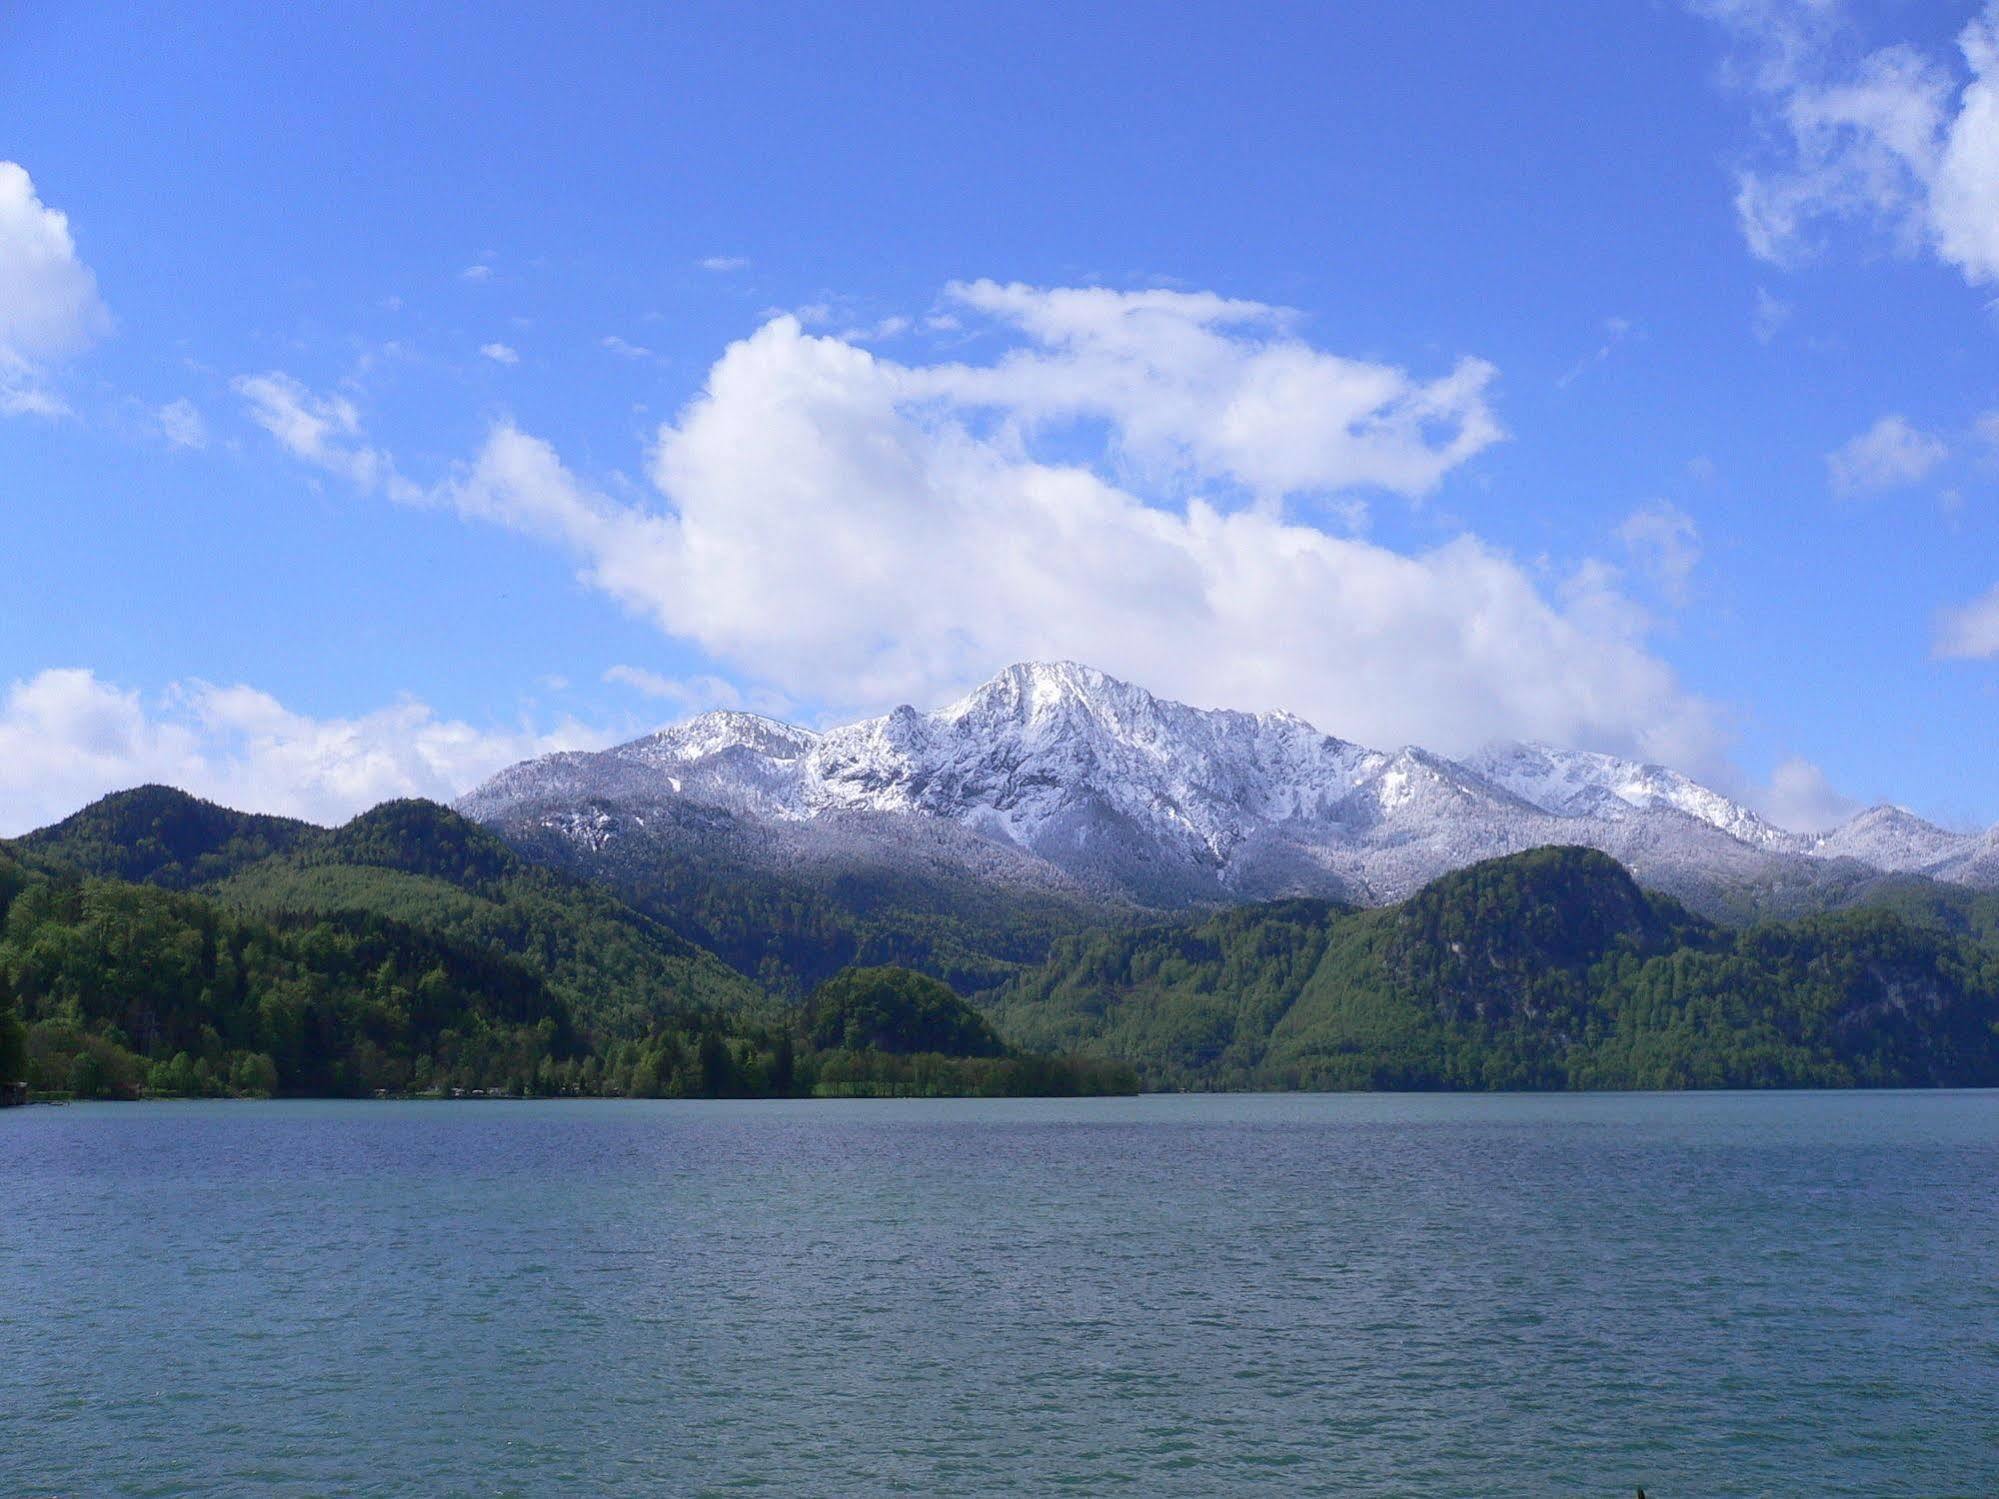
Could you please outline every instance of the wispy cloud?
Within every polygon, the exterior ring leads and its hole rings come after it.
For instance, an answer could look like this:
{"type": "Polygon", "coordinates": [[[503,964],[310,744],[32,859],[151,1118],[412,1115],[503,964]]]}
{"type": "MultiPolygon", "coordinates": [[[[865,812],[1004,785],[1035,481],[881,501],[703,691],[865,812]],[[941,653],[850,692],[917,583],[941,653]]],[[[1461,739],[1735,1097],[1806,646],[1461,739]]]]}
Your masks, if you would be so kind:
{"type": "Polygon", "coordinates": [[[1830,483],[1835,493],[1846,498],[1911,485],[1929,476],[1949,455],[1948,445],[1939,438],[1915,428],[1901,415],[1892,413],[1826,456],[1830,483]]]}
{"type": "Polygon", "coordinates": [[[1586,355],[1556,380],[1557,388],[1567,388],[1591,369],[1608,361],[1621,345],[1636,335],[1637,330],[1629,320],[1621,317],[1605,319],[1600,342],[1592,352],[1586,355]]]}
{"type": "Polygon", "coordinates": [[[397,473],[392,458],[363,439],[359,414],[353,403],[344,395],[315,393],[287,373],[274,371],[236,378],[232,388],[244,399],[251,419],[271,434],[287,451],[311,465],[344,478],[364,489],[383,488],[391,497],[408,503],[420,498],[420,491],[397,473]]]}
{"type": "Polygon", "coordinates": [[[1840,222],[1870,227],[1904,254],[1931,253],[1976,285],[1999,281],[1999,56],[1999,0],[1993,0],[1958,33],[1956,59],[1900,43],[1854,57],[1854,36],[1838,5],[1705,0],[1695,6],[1729,26],[1743,50],[1734,73],[1761,102],[1764,129],[1775,147],[1739,174],[1735,208],[1751,252],[1778,265],[1796,264],[1823,249],[1823,231],[1840,222]]]}
{"type": "Polygon", "coordinates": [[[499,342],[490,342],[481,346],[480,352],[483,357],[493,362],[508,366],[518,365],[519,356],[516,350],[507,344],[499,342]]]}
{"type": "Polygon", "coordinates": [[[1753,335],[1759,343],[1766,344],[1773,342],[1792,314],[1791,306],[1774,296],[1765,288],[1758,287],[1751,322],[1753,335]]]}
{"type": "Polygon", "coordinates": [[[1704,552],[1697,525],[1690,515],[1666,500],[1657,500],[1633,510],[1619,526],[1617,533],[1634,560],[1668,601],[1683,606],[1688,595],[1690,579],[1704,552]]]}
{"type": "Polygon", "coordinates": [[[704,258],[698,262],[700,269],[716,273],[729,273],[748,269],[751,263],[747,257],[732,255],[712,255],[704,258]]]}
{"type": "Polygon", "coordinates": [[[156,417],[160,431],[170,445],[178,449],[197,450],[207,447],[208,437],[206,423],[201,413],[189,399],[181,398],[159,408],[156,417]]]}
{"type": "Polygon", "coordinates": [[[1963,606],[1943,610],[1939,615],[1933,643],[1933,654],[1940,659],[1988,659],[1999,657],[1999,583],[1963,606]]]}

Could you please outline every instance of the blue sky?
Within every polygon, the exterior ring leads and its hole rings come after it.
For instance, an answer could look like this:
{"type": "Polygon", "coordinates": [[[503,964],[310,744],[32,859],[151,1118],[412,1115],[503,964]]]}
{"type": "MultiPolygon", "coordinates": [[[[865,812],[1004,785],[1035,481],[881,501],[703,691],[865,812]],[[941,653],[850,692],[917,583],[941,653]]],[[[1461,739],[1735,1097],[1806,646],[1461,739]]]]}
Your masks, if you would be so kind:
{"type": "Polygon", "coordinates": [[[0,832],[20,831],[123,783],[166,778],[233,802],[333,819],[390,793],[452,794],[509,759],[555,745],[603,743],[716,704],[818,721],[943,700],[1020,656],[1074,656],[1202,705],[1292,709],[1346,738],[1464,750],[1489,737],[1530,737],[1668,760],[1800,826],[1885,798],[1958,826],[1999,820],[1990,753],[1999,712],[1999,18],[1975,5],[1726,3],[1696,5],[936,7],[324,7],[12,7],[1,18],[0,524],[12,581],[0,605],[0,832]]]}

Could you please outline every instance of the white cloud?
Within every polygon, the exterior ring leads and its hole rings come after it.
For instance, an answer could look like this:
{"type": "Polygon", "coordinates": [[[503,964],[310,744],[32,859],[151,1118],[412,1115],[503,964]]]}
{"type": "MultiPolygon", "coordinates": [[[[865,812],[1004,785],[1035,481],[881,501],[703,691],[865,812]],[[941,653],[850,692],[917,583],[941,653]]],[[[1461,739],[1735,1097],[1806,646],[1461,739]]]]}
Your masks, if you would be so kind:
{"type": "Polygon", "coordinates": [[[238,378],[231,384],[247,403],[251,417],[293,455],[321,469],[342,476],[366,491],[380,487],[398,501],[413,502],[421,497],[415,487],[398,475],[391,457],[363,441],[358,409],[346,397],[336,394],[318,395],[284,372],[274,371],[238,378]]]}
{"type": "Polygon", "coordinates": [[[50,364],[81,352],[110,331],[111,317],[98,292],[95,276],[78,256],[66,215],[43,203],[28,172],[15,162],[0,160],[0,414],[57,417],[68,414],[68,406],[46,386],[50,364]]]}
{"type": "Polygon", "coordinates": [[[198,682],[178,685],[154,703],[82,669],[55,669],[12,683],[0,697],[0,835],[15,835],[59,818],[103,794],[150,781],[169,783],[231,806],[332,823],[388,798],[413,794],[447,801],[506,764],[555,749],[598,747],[608,738],[568,720],[551,730],[483,730],[438,716],[421,702],[408,698],[356,718],[317,719],[289,710],[273,697],[246,686],[220,687],[198,682]]]}
{"type": "Polygon", "coordinates": [[[32,369],[0,360],[0,415],[15,416],[29,415],[49,420],[57,420],[74,414],[68,403],[44,386],[38,373],[32,369]]]}
{"type": "Polygon", "coordinates": [[[1999,408],[1982,414],[1976,419],[1974,430],[1978,439],[1991,449],[1995,457],[1999,455],[1999,408]]]}
{"type": "Polygon", "coordinates": [[[1772,295],[1767,289],[1759,287],[1756,294],[1755,306],[1752,315],[1752,332],[1759,343],[1770,344],[1788,321],[1792,312],[1791,306],[1772,295]]]}
{"type": "Polygon", "coordinates": [[[652,470],[663,508],[612,499],[570,474],[550,445],[506,425],[436,498],[573,552],[585,582],[755,680],[834,712],[940,701],[1013,659],[1074,656],[1198,704],[1294,708],[1333,731],[1372,742],[1466,747],[1504,736],[1598,745],[1695,767],[1711,762],[1719,737],[1714,714],[1644,648],[1641,613],[1600,577],[1552,602],[1514,560],[1469,535],[1413,556],[1286,519],[1273,494],[1369,483],[1420,493],[1497,431],[1478,396],[1491,372],[1473,363],[1429,386],[1392,369],[1338,359],[1271,332],[1271,310],[1175,293],[1047,294],[987,286],[964,289],[967,307],[997,307],[1031,343],[986,367],[899,365],[780,317],[725,352],[699,398],[660,432],[652,470]],[[1034,430],[1061,417],[1093,418],[1109,431],[1108,467],[1160,468],[1249,490],[1257,504],[1171,498],[1155,503],[1083,463],[1036,456],[1034,430]]]}
{"type": "MultiPolygon", "coordinates": [[[[1520,563],[1468,534],[1412,556],[1286,517],[1285,497],[1383,487],[1417,497],[1499,433],[1482,399],[1491,368],[1468,360],[1436,382],[1317,351],[1288,332],[1275,309],[1176,292],[1045,292],[983,283],[953,289],[968,310],[991,310],[1022,342],[989,365],[901,365],[781,315],[725,351],[697,399],[660,429],[650,471],[664,505],[608,496],[572,474],[549,444],[506,424],[447,483],[419,492],[363,440],[354,408],[274,375],[247,391],[278,438],[302,458],[396,497],[443,504],[563,548],[579,560],[579,578],[778,697],[841,713],[944,700],[1011,660],[1073,656],[1198,704],[1290,708],[1354,739],[1454,749],[1512,736],[1595,746],[1702,770],[1717,764],[1719,717],[1645,647],[1646,613],[1617,591],[1612,569],[1583,567],[1552,600],[1520,563]]],[[[664,686],[628,667],[612,680],[664,686]]]]}
{"type": "Polygon", "coordinates": [[[480,346],[480,354],[487,359],[503,365],[510,366],[518,364],[519,358],[517,351],[507,344],[496,342],[491,342],[480,346]]]}
{"type": "Polygon", "coordinates": [[[1698,527],[1692,517],[1669,501],[1657,500],[1636,509],[1620,524],[1617,534],[1632,556],[1668,600],[1677,605],[1686,603],[1690,578],[1703,553],[1698,527]]]}
{"type": "Polygon", "coordinates": [[[632,343],[617,335],[611,334],[600,339],[600,347],[610,352],[626,358],[637,359],[649,357],[652,351],[646,347],[632,343]]]}
{"type": "Polygon", "coordinates": [[[716,255],[703,258],[698,264],[702,269],[717,273],[729,273],[747,269],[751,263],[747,257],[728,255],[716,255]]]}
{"type": "Polygon", "coordinates": [[[1608,361],[1620,346],[1637,332],[1630,320],[1620,317],[1612,317],[1605,320],[1601,332],[1601,341],[1594,351],[1585,355],[1555,381],[1558,389],[1565,389],[1594,367],[1608,361]]]}
{"type": "Polygon", "coordinates": [[[1999,583],[1965,605],[1942,611],[1938,618],[1933,648],[1934,655],[1941,659],[1987,659],[1999,657],[1999,583]]]}
{"type": "Polygon", "coordinates": [[[156,414],[160,431],[170,445],[181,449],[198,450],[206,446],[208,439],[206,424],[201,412],[189,400],[182,398],[161,406],[156,414]]]}
{"type": "Polygon", "coordinates": [[[1845,822],[1861,810],[1863,804],[1839,791],[1816,763],[1794,756],[1775,767],[1769,785],[1754,798],[1758,810],[1777,826],[1799,832],[1822,832],[1845,822]]]}
{"type": "Polygon", "coordinates": [[[1828,476],[1835,494],[1851,496],[1915,484],[1927,476],[1948,457],[1948,447],[1942,440],[1914,428],[1899,413],[1881,417],[1872,427],[1827,455],[1828,476]]]}
{"type": "Polygon", "coordinates": [[[844,330],[839,336],[848,342],[872,342],[896,338],[910,330],[912,323],[908,317],[900,315],[889,315],[869,324],[863,324],[844,330]]]}
{"type": "Polygon", "coordinates": [[[459,273],[460,279],[476,284],[490,281],[495,273],[490,265],[483,263],[476,263],[466,267],[459,273]]]}
{"type": "Polygon", "coordinates": [[[1793,264],[1819,249],[1817,230],[1843,220],[1876,228],[1904,253],[1930,252],[1977,285],[1999,280],[1999,0],[1992,0],[1958,35],[1961,64],[1904,44],[1886,47],[1843,65],[1843,30],[1837,6],[1803,3],[1711,3],[1701,7],[1731,26],[1754,56],[1744,75],[1766,103],[1765,129],[1775,144],[1767,160],[1740,173],[1736,203],[1742,229],[1753,254],[1777,264],[1793,264]]]}
{"type": "Polygon", "coordinates": [[[1349,359],[1314,349],[1288,330],[1294,318],[1281,308],[1209,294],[1158,290],[1124,293],[1098,288],[1048,290],[982,281],[954,284],[946,294],[968,309],[1015,327],[1029,343],[987,366],[941,365],[902,371],[897,380],[913,399],[941,398],[969,411],[987,408],[1030,430],[1038,425],[1092,420],[1110,423],[1120,458],[1150,475],[1232,483],[1267,501],[1289,494],[1379,488],[1414,497],[1435,488],[1443,476],[1503,435],[1484,398],[1495,369],[1480,359],[1462,359],[1443,377],[1423,383],[1393,366],[1349,359]]]}

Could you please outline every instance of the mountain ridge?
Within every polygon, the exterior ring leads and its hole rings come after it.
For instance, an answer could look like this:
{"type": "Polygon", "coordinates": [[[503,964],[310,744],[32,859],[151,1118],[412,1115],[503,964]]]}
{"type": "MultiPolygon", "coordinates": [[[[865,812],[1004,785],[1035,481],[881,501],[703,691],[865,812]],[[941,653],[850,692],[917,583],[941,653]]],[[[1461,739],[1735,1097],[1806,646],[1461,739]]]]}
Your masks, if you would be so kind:
{"type": "Polygon", "coordinates": [[[952,826],[988,843],[1003,878],[1161,910],[1301,894],[1380,906],[1480,859],[1547,845],[1586,844],[1619,859],[1643,881],[1715,915],[1783,913],[1843,902],[1881,876],[1913,874],[1984,888],[1999,883],[1999,833],[1954,834],[1899,808],[1874,807],[1828,833],[1792,833],[1715,789],[1664,766],[1529,742],[1498,744],[1456,759],[1414,745],[1379,751],[1323,732],[1294,713],[1191,708],[1072,661],[1017,663],[956,701],[926,713],[910,708],[818,731],[732,710],[714,711],[602,752],[558,754],[510,767],[460,799],[458,810],[511,836],[560,824],[565,803],[627,809],[679,802],[784,832],[793,857],[834,862],[892,827],[952,826]]]}

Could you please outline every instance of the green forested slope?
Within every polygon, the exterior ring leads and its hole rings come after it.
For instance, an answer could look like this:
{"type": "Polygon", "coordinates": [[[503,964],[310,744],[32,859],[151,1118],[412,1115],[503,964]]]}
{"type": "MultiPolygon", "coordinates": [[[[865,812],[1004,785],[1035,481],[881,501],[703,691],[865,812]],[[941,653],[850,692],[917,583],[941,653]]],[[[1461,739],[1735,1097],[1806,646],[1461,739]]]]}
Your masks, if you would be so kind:
{"type": "Polygon", "coordinates": [[[495,836],[440,805],[400,800],[382,805],[283,856],[266,860],[212,887],[216,899],[233,910],[274,918],[373,913],[506,952],[538,972],[584,1023],[607,1035],[642,1036],[659,1017],[691,1009],[743,1011],[769,1007],[761,992],[710,954],[624,904],[607,890],[528,862],[495,836]]]}
{"type": "Polygon", "coordinates": [[[1069,1047],[1132,1061],[1153,1085],[1175,1087],[1474,1088],[1999,1084],[1999,954],[1967,932],[1885,910],[1855,911],[1734,931],[1713,926],[1638,888],[1615,862],[1585,849],[1543,849],[1476,866],[1441,879],[1401,906],[1359,913],[1295,902],[1231,912],[1199,925],[1062,942],[1043,968],[1008,987],[993,1008],[1003,1033],[1020,1045],[1069,1047]]]}
{"type": "Polygon", "coordinates": [[[166,786],[148,785],[102,798],[62,821],[15,840],[11,850],[16,858],[35,867],[68,869],[89,876],[184,889],[215,880],[322,835],[320,828],[294,819],[238,812],[166,786]]]}
{"type": "MultiPolygon", "coordinates": [[[[775,997],[606,888],[533,863],[493,835],[435,803],[390,802],[333,831],[238,815],[159,788],[144,788],[0,850],[0,1061],[46,1089],[338,1093],[445,1086],[624,1094],[1094,1090],[1121,1085],[1117,1071],[1050,1060],[1073,1053],[1131,1065],[1156,1087],[1497,1088],[1999,1084],[1999,899],[1915,881],[1885,882],[1866,907],[1784,923],[1725,929],[1641,889],[1608,857],[1584,849],[1541,849],[1449,874],[1399,906],[1362,912],[1308,899],[1228,910],[1191,923],[1073,933],[982,1001],[1007,1051],[938,982],[871,959],[876,942],[765,897],[774,887],[721,880],[698,891],[705,921],[770,954],[798,942],[775,997]],[[25,1065],[3,1012],[11,1005],[26,1023],[25,1065]]],[[[1050,933],[1009,908],[965,926],[946,913],[962,892],[931,892],[938,940],[918,946],[933,960],[969,931],[1034,947],[1050,933]]],[[[960,987],[988,986],[1009,970],[990,947],[960,987]]]]}
{"type": "Polygon", "coordinates": [[[896,968],[836,977],[809,1013],[774,1002],[724,965],[599,888],[528,863],[493,836],[434,803],[390,802],[332,832],[309,829],[209,886],[175,889],[220,850],[244,851],[242,829],[150,791],[33,844],[24,863],[0,847],[0,1082],[24,1077],[37,1092],[96,1097],[286,1093],[317,1096],[434,1090],[630,1096],[1092,1092],[1136,1087],[1129,1068],[1002,1053],[986,1022],[937,981],[896,968]],[[101,868],[141,870],[160,885],[96,876],[101,868]],[[199,836],[162,839],[157,830],[193,824],[199,836]]]}
{"type": "Polygon", "coordinates": [[[540,865],[572,872],[614,892],[622,900],[718,957],[772,995],[794,1002],[850,966],[897,965],[932,974],[963,994],[983,994],[1043,959],[1054,939],[1103,927],[1120,913],[1077,895],[979,880],[918,855],[907,868],[864,862],[835,871],[786,869],[745,855],[729,813],[681,805],[658,810],[673,826],[630,829],[601,848],[582,846],[560,833],[529,823],[504,829],[509,844],[540,865]]]}
{"type": "Polygon", "coordinates": [[[165,1091],[344,1094],[446,1078],[479,1087],[534,1073],[542,1058],[571,1055],[579,1048],[567,1011],[533,970],[505,955],[371,914],[273,922],[244,918],[200,896],[123,882],[41,875],[0,856],[0,984],[27,1022],[28,1078],[40,1088],[118,1097],[151,1083],[165,1091]]]}

